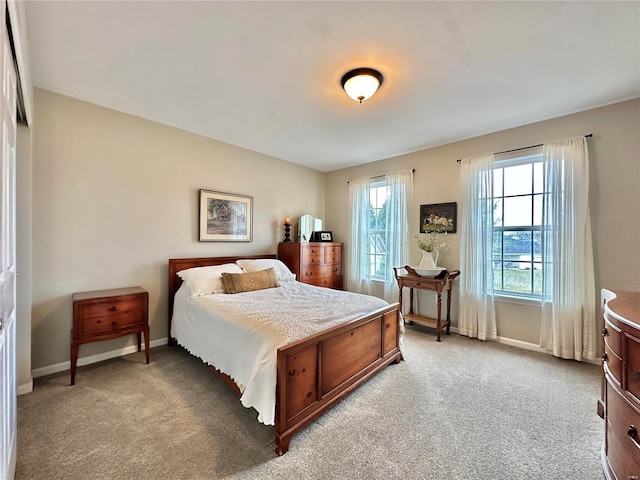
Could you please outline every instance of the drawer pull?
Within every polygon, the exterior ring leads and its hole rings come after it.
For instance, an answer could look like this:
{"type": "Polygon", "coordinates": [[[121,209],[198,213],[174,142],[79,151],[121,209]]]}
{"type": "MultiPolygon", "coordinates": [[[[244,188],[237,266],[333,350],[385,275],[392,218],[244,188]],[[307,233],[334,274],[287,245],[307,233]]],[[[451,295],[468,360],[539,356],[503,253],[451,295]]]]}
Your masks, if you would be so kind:
{"type": "Polygon", "coordinates": [[[108,311],[115,312],[117,309],[115,305],[113,306],[111,306],[108,310],[108,311]]]}
{"type": "Polygon", "coordinates": [[[606,327],[602,329],[602,333],[601,331],[603,337],[606,337],[608,335],[608,331],[606,327]]]}
{"type": "Polygon", "coordinates": [[[385,327],[386,325],[386,328],[388,328],[390,327],[390,323],[386,323],[385,327]]]}
{"type": "Polygon", "coordinates": [[[608,357],[607,353],[604,353],[601,358],[603,362],[604,362],[608,361],[608,357]]]}
{"type": "Polygon", "coordinates": [[[111,327],[117,327],[117,325],[118,325],[116,321],[112,321],[111,325],[113,326],[111,327]]]}
{"type": "Polygon", "coordinates": [[[640,443],[638,439],[638,433],[636,428],[634,425],[630,425],[628,430],[627,433],[631,440],[638,449],[640,449],[640,443]]]}
{"type": "Polygon", "coordinates": [[[290,376],[294,376],[295,374],[295,369],[293,369],[289,371],[288,374],[290,376]]]}
{"type": "Polygon", "coordinates": [[[305,276],[312,276],[313,274],[313,272],[305,272],[305,276]]]}

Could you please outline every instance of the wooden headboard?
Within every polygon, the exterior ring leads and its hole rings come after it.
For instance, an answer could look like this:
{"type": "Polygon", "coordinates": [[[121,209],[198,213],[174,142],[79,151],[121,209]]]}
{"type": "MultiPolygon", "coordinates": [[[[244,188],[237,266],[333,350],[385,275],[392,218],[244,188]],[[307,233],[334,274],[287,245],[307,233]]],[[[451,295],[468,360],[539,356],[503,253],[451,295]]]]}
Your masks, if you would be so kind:
{"type": "Polygon", "coordinates": [[[263,254],[265,255],[241,256],[211,257],[168,259],[168,273],[169,277],[168,290],[168,344],[172,346],[173,342],[171,335],[171,326],[175,294],[181,285],[183,281],[177,274],[178,272],[189,268],[220,265],[228,263],[233,263],[240,259],[276,259],[276,254],[263,254]]]}

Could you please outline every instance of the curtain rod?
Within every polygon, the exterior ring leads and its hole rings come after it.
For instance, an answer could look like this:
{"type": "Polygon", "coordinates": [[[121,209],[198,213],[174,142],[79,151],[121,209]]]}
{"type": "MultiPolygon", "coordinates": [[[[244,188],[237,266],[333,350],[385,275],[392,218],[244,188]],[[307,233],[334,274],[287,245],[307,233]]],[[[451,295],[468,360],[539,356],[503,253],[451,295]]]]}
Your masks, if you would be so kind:
{"type": "MultiPolygon", "coordinates": [[[[543,144],[539,144],[535,145],[508,150],[494,153],[493,155],[497,155],[515,152],[532,148],[543,146],[543,144]]],[[[589,134],[584,135],[585,138],[590,138],[594,135],[591,133],[589,134]]],[[[461,163],[462,159],[457,159],[456,161],[457,163],[461,163]]]]}
{"type": "MultiPolygon", "coordinates": [[[[381,178],[386,176],[386,174],[381,174],[383,175],[372,176],[374,177],[369,177],[369,180],[372,180],[377,178],[381,178]]],[[[414,174],[415,172],[416,168],[412,168],[414,169],[411,169],[414,174]]],[[[350,183],[352,181],[347,181],[347,183],[350,183]]]]}

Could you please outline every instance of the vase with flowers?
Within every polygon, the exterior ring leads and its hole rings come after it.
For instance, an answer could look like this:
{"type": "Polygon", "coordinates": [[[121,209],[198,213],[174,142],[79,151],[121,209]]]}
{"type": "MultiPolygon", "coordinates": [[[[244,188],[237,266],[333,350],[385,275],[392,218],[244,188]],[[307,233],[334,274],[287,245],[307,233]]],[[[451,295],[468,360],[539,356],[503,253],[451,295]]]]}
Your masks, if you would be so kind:
{"type": "Polygon", "coordinates": [[[444,251],[448,248],[447,237],[446,239],[447,231],[436,231],[427,233],[414,235],[416,236],[418,248],[422,251],[422,257],[419,267],[427,269],[434,269],[438,268],[438,257],[440,251],[444,251]]]}

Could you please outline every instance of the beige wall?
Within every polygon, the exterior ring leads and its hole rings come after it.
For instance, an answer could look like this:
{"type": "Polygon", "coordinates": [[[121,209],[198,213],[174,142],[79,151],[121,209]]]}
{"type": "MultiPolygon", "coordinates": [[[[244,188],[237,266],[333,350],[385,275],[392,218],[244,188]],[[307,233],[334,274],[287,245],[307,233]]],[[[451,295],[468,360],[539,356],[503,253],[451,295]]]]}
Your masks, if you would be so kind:
{"type": "MultiPolygon", "coordinates": [[[[348,202],[348,180],[379,175],[389,172],[415,168],[415,205],[448,202],[459,202],[460,196],[458,159],[533,145],[585,134],[594,133],[588,141],[590,156],[590,203],[595,255],[596,288],[640,290],[640,99],[629,101],[528,125],[368,164],[328,173],[326,180],[326,220],[333,230],[335,239],[347,242],[349,234],[348,210],[344,207],[348,202]]],[[[522,342],[538,344],[540,308],[508,303],[497,303],[498,336],[522,342]]],[[[459,268],[457,243],[458,235],[452,234],[453,247],[439,263],[451,269],[459,268]]],[[[427,315],[434,311],[434,300],[428,293],[420,293],[421,308],[427,315]]],[[[413,234],[418,232],[419,213],[416,207],[412,217],[413,234]]],[[[457,294],[453,303],[453,324],[457,326],[457,294]]],[[[419,250],[414,246],[411,251],[414,265],[419,261],[419,250]]]]}
{"type": "MultiPolygon", "coordinates": [[[[33,171],[33,262],[32,365],[34,369],[59,365],[60,369],[68,362],[73,292],[140,285],[149,291],[151,340],[160,339],[167,336],[167,258],[274,253],[283,235],[282,219],[307,213],[324,217],[324,174],[308,168],[50,92],[35,89],[33,171]],[[198,192],[200,188],[254,196],[253,242],[198,242],[198,192]]],[[[80,346],[80,358],[132,345],[133,337],[80,346]]]]}

